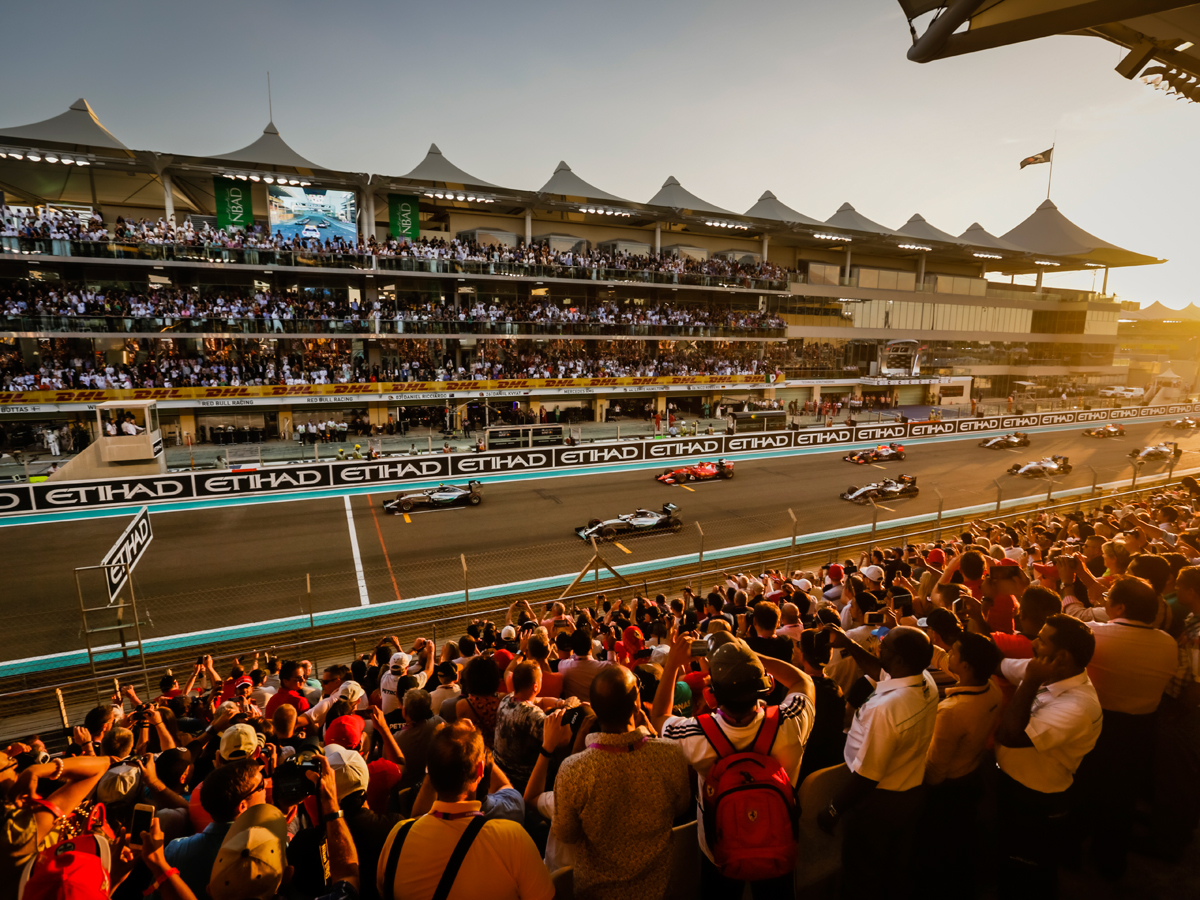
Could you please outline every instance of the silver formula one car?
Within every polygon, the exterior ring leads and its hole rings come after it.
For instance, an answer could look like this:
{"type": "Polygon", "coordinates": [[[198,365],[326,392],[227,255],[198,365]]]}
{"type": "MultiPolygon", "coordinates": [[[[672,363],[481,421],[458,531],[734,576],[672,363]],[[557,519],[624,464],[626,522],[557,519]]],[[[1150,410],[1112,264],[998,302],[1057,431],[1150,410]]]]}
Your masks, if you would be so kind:
{"type": "Polygon", "coordinates": [[[860,487],[851,485],[840,497],[865,506],[869,501],[884,501],[901,497],[915,496],[919,494],[916,476],[906,475],[901,475],[896,479],[887,479],[860,487]]]}
{"type": "Polygon", "coordinates": [[[1133,450],[1127,455],[1132,459],[1144,462],[1153,461],[1161,461],[1180,457],[1183,452],[1175,442],[1160,442],[1162,443],[1133,450]]]}
{"type": "Polygon", "coordinates": [[[1009,474],[1020,475],[1027,477],[1056,477],[1070,473],[1073,468],[1069,463],[1068,457],[1061,455],[1052,455],[1039,460],[1023,464],[1014,464],[1007,470],[1009,474]]]}
{"type": "Polygon", "coordinates": [[[623,535],[665,530],[678,531],[683,525],[677,514],[680,510],[675,504],[665,503],[660,512],[643,509],[608,520],[592,519],[587,525],[575,528],[575,533],[583,540],[589,540],[593,537],[601,541],[609,541],[623,535]]]}
{"type": "Polygon", "coordinates": [[[396,498],[384,505],[385,512],[389,514],[398,514],[408,512],[419,506],[424,506],[436,508],[457,505],[477,506],[483,500],[479,490],[482,485],[477,481],[471,481],[465,486],[446,484],[440,484],[436,487],[418,491],[399,494],[396,498]]]}
{"type": "Polygon", "coordinates": [[[988,449],[1010,449],[1022,447],[1030,445],[1030,440],[1027,433],[1019,432],[1014,432],[1003,436],[987,439],[981,442],[979,446],[988,449]]]}
{"type": "Polygon", "coordinates": [[[1186,430],[1195,429],[1200,426],[1200,421],[1192,417],[1184,417],[1173,422],[1168,426],[1175,429],[1186,430]]]}

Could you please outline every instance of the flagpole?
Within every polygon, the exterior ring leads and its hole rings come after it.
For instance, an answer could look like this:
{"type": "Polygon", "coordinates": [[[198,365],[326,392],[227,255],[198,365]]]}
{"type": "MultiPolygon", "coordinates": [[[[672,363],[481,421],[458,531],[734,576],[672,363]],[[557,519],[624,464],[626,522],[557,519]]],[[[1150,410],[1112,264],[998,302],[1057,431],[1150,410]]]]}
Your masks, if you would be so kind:
{"type": "Polygon", "coordinates": [[[1052,182],[1054,159],[1053,153],[1056,144],[1052,143],[1050,158],[1050,166],[1047,189],[1047,200],[1050,200],[1050,190],[1052,182]]]}

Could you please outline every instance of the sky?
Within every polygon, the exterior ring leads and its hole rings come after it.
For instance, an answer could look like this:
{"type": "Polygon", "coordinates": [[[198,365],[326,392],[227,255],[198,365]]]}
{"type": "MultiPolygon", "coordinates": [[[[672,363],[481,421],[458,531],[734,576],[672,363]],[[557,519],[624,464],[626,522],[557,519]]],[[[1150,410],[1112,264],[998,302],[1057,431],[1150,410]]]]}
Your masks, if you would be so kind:
{"type": "MultiPolygon", "coordinates": [[[[977,220],[994,235],[1009,231],[1045,200],[1049,165],[1018,168],[1020,159],[1056,145],[1051,197],[1065,216],[1110,243],[1170,261],[1163,265],[1111,271],[1108,288],[1123,299],[1182,308],[1197,298],[1185,262],[1200,229],[1191,213],[1200,183],[1200,109],[1114,73],[1123,50],[1097,38],[1062,36],[923,65],[905,59],[911,36],[896,0],[605,1],[519,0],[504,4],[442,0],[436,3],[276,0],[157,2],[59,0],[56,4],[9,4],[5,12],[7,89],[0,97],[0,128],[56,116],[83,95],[109,130],[131,148],[193,154],[226,153],[255,141],[268,119],[267,71],[271,81],[274,122],[297,153],[332,169],[401,175],[417,164],[433,141],[454,164],[489,182],[536,190],[563,159],[584,179],[615,195],[646,202],[672,174],[694,193],[723,208],[746,211],[766,189],[806,215],[826,220],[847,200],[870,219],[896,229],[917,211],[939,229],[958,235],[977,220]]],[[[1045,285],[1092,288],[1094,273],[1047,274],[1045,285]]]]}

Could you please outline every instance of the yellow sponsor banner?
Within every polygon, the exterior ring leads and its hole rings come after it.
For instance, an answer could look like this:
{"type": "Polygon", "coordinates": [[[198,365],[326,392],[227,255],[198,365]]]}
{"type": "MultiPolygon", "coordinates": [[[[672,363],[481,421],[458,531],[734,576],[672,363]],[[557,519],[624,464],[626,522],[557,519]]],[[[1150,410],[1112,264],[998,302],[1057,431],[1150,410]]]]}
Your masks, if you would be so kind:
{"type": "Polygon", "coordinates": [[[629,377],[565,379],[515,379],[479,381],[363,383],[359,384],[156,388],[124,390],[67,390],[0,392],[0,407],[39,404],[90,404],[126,400],[154,400],[163,401],[327,396],[366,397],[378,394],[534,390],[581,388],[715,384],[766,384],[764,377],[751,375],[721,376],[696,375],[655,378],[629,377]]]}

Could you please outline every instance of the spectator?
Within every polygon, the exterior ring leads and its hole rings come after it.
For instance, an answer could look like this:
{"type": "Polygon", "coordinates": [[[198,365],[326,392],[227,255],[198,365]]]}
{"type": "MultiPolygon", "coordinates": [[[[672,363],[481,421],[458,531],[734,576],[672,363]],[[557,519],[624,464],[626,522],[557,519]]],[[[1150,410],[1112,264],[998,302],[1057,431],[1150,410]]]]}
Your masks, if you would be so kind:
{"type": "Polygon", "coordinates": [[[671,873],[671,830],[674,818],[686,811],[690,798],[686,761],[676,742],[651,736],[637,724],[644,720],[637,681],[625,667],[610,667],[599,673],[590,686],[591,707],[601,728],[598,734],[589,735],[588,749],[563,761],[556,777],[553,804],[553,832],[560,841],[575,846],[574,889],[579,898],[662,897],[671,873]],[[629,789],[636,790],[636,803],[629,803],[629,789]]]}
{"type": "Polygon", "coordinates": [[[535,662],[527,661],[517,665],[513,673],[513,692],[506,695],[500,702],[495,715],[495,734],[494,745],[496,762],[502,767],[515,789],[523,793],[538,757],[541,745],[545,713],[536,701],[542,672],[535,662]]]}
{"type": "Polygon", "coordinates": [[[799,645],[803,670],[812,680],[814,688],[814,722],[805,748],[800,772],[799,783],[812,772],[841,763],[843,759],[845,739],[844,725],[846,708],[846,701],[838,684],[827,677],[824,671],[831,658],[830,634],[818,629],[807,629],[801,633],[799,645]]]}
{"type": "Polygon", "coordinates": [[[584,699],[590,695],[590,686],[593,679],[606,667],[611,664],[607,661],[596,660],[592,657],[593,647],[591,630],[587,628],[579,628],[571,636],[571,657],[559,661],[558,674],[563,676],[562,697],[584,699]]]}
{"type": "Polygon", "coordinates": [[[165,849],[167,863],[179,870],[181,878],[197,897],[203,897],[217,856],[234,821],[243,812],[251,807],[266,802],[266,780],[261,764],[254,759],[239,759],[215,769],[204,779],[202,797],[204,809],[212,821],[204,830],[194,835],[171,841],[165,849]]]}
{"type": "Polygon", "coordinates": [[[292,661],[282,663],[280,670],[280,688],[270,699],[265,710],[265,716],[272,717],[280,705],[289,705],[294,707],[299,715],[309,710],[310,704],[304,692],[306,690],[305,671],[301,663],[292,661]]]}
{"type": "Polygon", "coordinates": [[[456,703],[461,693],[461,688],[459,684],[459,669],[453,662],[445,661],[437,664],[434,669],[434,674],[437,679],[437,687],[431,692],[431,704],[433,709],[440,710],[445,702],[452,700],[456,703]]]}
{"type": "Polygon", "coordinates": [[[380,897],[431,898],[443,877],[449,879],[456,897],[487,897],[491,900],[551,900],[555,893],[548,872],[532,840],[519,824],[503,819],[484,819],[479,801],[474,798],[485,773],[485,748],[481,733],[469,722],[462,721],[439,728],[429,746],[428,775],[437,798],[430,813],[396,826],[386,840],[376,871],[376,882],[380,897]],[[448,869],[452,856],[458,861],[448,869]]]}
{"type": "MultiPolygon", "coordinates": [[[[778,719],[778,731],[769,753],[786,771],[792,786],[796,787],[806,742],[812,729],[814,709],[814,688],[810,677],[787,662],[756,654],[744,641],[734,639],[720,645],[709,657],[710,687],[720,713],[709,718],[736,751],[752,747],[769,713],[760,700],[773,689],[772,677],[787,689],[784,702],[770,710],[770,716],[778,719]]],[[[697,796],[697,817],[700,848],[702,898],[741,897],[745,884],[726,878],[716,866],[704,822],[704,779],[719,757],[697,717],[671,717],[676,681],[690,659],[691,640],[697,635],[686,633],[678,636],[672,644],[653,705],[652,722],[664,737],[676,741],[699,777],[697,796]]],[[[755,898],[793,896],[791,875],[753,883],[755,898]]]]}
{"type": "Polygon", "coordinates": [[[1057,867],[1066,838],[1063,832],[1067,814],[1068,791],[1083,758],[1092,750],[1101,731],[1102,709],[1086,671],[1097,643],[1090,629],[1081,621],[1062,614],[1050,616],[1034,643],[1032,659],[1002,661],[1002,674],[1018,687],[996,730],[996,758],[1001,773],[997,787],[998,845],[1000,856],[999,885],[1002,896],[1052,897],[1056,894],[1057,867]]]}
{"type": "Polygon", "coordinates": [[[480,732],[488,749],[493,747],[497,712],[500,702],[497,692],[500,686],[500,673],[494,660],[480,656],[472,659],[464,670],[463,687],[464,696],[456,703],[456,716],[458,720],[471,720],[480,732]]]}
{"type": "Polygon", "coordinates": [[[763,600],[754,606],[750,619],[752,632],[746,639],[748,645],[760,656],[767,656],[788,662],[792,662],[795,644],[791,638],[775,634],[781,619],[780,608],[774,603],[763,600]]]}
{"type": "Polygon", "coordinates": [[[433,712],[430,694],[423,689],[414,687],[406,691],[403,697],[402,713],[404,725],[396,734],[396,741],[406,763],[404,774],[399,783],[400,788],[418,786],[424,776],[429,745],[433,735],[443,722],[442,718],[433,712]]]}
{"type": "Polygon", "coordinates": [[[913,829],[899,828],[884,848],[871,835],[879,822],[914,822],[921,812],[926,761],[935,726],[938,700],[937,686],[926,669],[932,659],[932,645],[922,630],[906,626],[891,628],[881,642],[878,658],[854,642],[838,626],[826,626],[831,635],[831,645],[847,653],[875,684],[874,691],[856,711],[846,739],[844,759],[851,773],[850,780],[818,818],[824,828],[832,830],[843,816],[848,816],[842,847],[843,889],[846,896],[863,897],[876,893],[871,870],[883,862],[888,866],[890,888],[900,897],[909,891],[911,850],[915,837],[913,829]]]}

